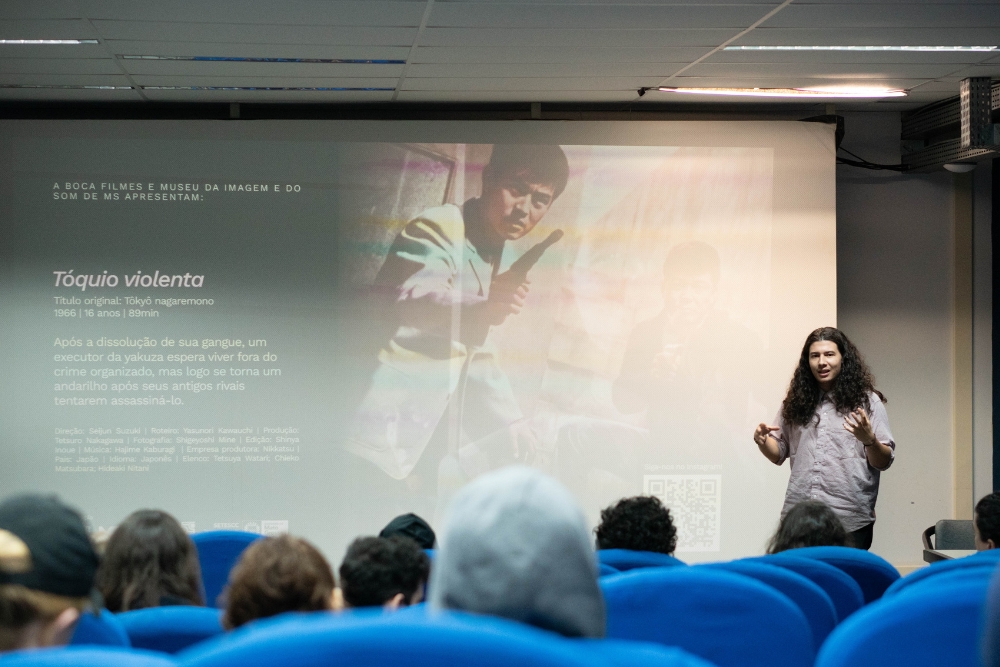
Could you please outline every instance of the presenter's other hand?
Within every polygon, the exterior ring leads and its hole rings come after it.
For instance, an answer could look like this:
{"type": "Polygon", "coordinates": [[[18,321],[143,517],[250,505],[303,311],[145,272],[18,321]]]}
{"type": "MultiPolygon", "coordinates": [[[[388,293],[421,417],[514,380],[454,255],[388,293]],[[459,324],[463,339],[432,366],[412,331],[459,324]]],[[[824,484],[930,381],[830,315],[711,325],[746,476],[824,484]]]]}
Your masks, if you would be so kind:
{"type": "Polygon", "coordinates": [[[779,430],[779,426],[768,425],[764,423],[760,423],[754,433],[754,441],[759,447],[764,446],[771,432],[779,430]]]}
{"type": "Polygon", "coordinates": [[[857,438],[864,446],[871,446],[877,442],[870,420],[865,410],[859,409],[848,414],[844,422],[844,428],[857,438]]]}
{"type": "Polygon", "coordinates": [[[524,306],[529,289],[530,281],[509,271],[499,275],[491,282],[489,295],[487,303],[490,315],[490,323],[495,325],[502,324],[508,316],[518,314],[524,306]]]}

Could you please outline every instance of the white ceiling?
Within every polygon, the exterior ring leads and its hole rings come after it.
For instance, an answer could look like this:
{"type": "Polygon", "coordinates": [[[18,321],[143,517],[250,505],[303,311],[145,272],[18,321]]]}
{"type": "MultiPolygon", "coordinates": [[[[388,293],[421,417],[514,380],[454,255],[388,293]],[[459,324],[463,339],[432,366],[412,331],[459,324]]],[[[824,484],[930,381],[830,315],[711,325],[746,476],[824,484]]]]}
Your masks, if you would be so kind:
{"type": "MultiPolygon", "coordinates": [[[[1000,3],[995,0],[840,0],[836,2],[805,0],[618,1],[610,0],[283,0],[0,0],[0,39],[77,38],[100,40],[96,45],[54,46],[0,45],[0,85],[132,86],[124,90],[86,90],[70,88],[0,88],[0,99],[19,100],[314,102],[555,102],[646,103],[671,101],[664,93],[649,93],[639,101],[636,88],[661,85],[703,87],[730,86],[793,87],[856,83],[908,89],[908,98],[861,104],[868,108],[910,108],[957,95],[959,80],[973,75],[1000,78],[1000,53],[723,52],[725,45],[1000,45],[1000,3]],[[402,60],[405,64],[255,63],[122,59],[122,55],[191,56],[402,60]],[[223,91],[149,90],[149,86],[390,88],[386,91],[223,91]]],[[[733,98],[685,97],[679,102],[733,102],[733,98]]]]}

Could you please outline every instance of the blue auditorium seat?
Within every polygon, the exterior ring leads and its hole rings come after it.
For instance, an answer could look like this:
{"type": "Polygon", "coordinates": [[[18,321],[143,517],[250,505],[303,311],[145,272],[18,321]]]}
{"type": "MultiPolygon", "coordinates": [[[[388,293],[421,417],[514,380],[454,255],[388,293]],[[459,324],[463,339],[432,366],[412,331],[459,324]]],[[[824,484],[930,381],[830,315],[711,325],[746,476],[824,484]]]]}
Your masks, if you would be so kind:
{"type": "Polygon", "coordinates": [[[837,613],[832,601],[827,593],[820,587],[807,578],[787,569],[760,561],[754,562],[738,560],[730,562],[709,564],[699,567],[709,567],[722,569],[756,579],[774,588],[788,597],[802,610],[812,630],[814,646],[817,651],[827,636],[837,624],[837,613]]]}
{"type": "Polygon", "coordinates": [[[681,649],[650,642],[645,642],[609,639],[599,640],[578,640],[586,647],[587,651],[605,659],[615,667],[715,667],[712,663],[681,649]]]}
{"type": "Polygon", "coordinates": [[[55,648],[28,650],[4,654],[0,660],[4,667],[176,667],[177,663],[169,656],[153,652],[130,649],[124,647],[96,646],[71,646],[55,648]]]}
{"type": "Polygon", "coordinates": [[[637,551],[622,549],[601,549],[597,551],[599,563],[607,565],[621,572],[639,568],[686,565],[681,560],[669,555],[655,552],[637,551]]]}
{"type": "Polygon", "coordinates": [[[130,647],[131,644],[127,633],[117,616],[104,609],[95,615],[91,610],[81,615],[69,645],[96,645],[130,647]]]}
{"type": "Polygon", "coordinates": [[[607,634],[609,638],[657,642],[681,648],[723,667],[811,667],[815,654],[812,632],[804,614],[787,596],[756,580],[745,576],[707,567],[670,567],[641,569],[599,579],[607,607],[607,634]]]}
{"type": "Polygon", "coordinates": [[[963,558],[938,562],[917,570],[901,578],[895,582],[885,591],[884,596],[891,596],[909,588],[935,579],[944,575],[950,575],[960,572],[971,572],[982,571],[988,578],[997,567],[997,561],[993,559],[963,558]]]}
{"type": "Polygon", "coordinates": [[[778,554],[746,559],[751,562],[764,562],[788,569],[809,579],[822,588],[830,597],[837,612],[837,621],[841,622],[865,604],[861,588],[855,580],[843,571],[833,566],[817,560],[786,555],[790,552],[783,552],[778,554]]]}
{"type": "Polygon", "coordinates": [[[604,563],[598,563],[598,576],[604,576],[616,574],[620,574],[620,571],[611,566],[604,563]]]}
{"type": "Polygon", "coordinates": [[[992,577],[987,592],[986,601],[984,606],[981,627],[980,650],[982,667],[1000,667],[1000,568],[998,568],[992,577]]]}
{"type": "Polygon", "coordinates": [[[839,568],[856,580],[862,590],[866,604],[880,598],[890,585],[900,578],[899,572],[883,558],[864,550],[848,547],[823,546],[794,549],[782,552],[793,556],[810,558],[824,562],[839,568]]]}
{"type": "Polygon", "coordinates": [[[260,534],[239,531],[218,530],[193,534],[191,537],[197,548],[205,594],[205,604],[222,608],[219,598],[227,583],[230,572],[247,546],[262,537],[260,534]]]}
{"type": "Polygon", "coordinates": [[[128,635],[133,647],[161,651],[167,653],[176,653],[192,645],[223,633],[220,610],[210,607],[182,606],[165,606],[125,612],[117,615],[128,635]]]}
{"type": "Polygon", "coordinates": [[[182,653],[178,657],[184,667],[330,667],[373,667],[383,665],[405,665],[412,667],[451,665],[472,665],[484,667],[611,667],[612,663],[586,650],[583,644],[522,624],[498,618],[449,612],[420,618],[396,614],[347,618],[324,612],[295,614],[262,620],[182,653]]]}
{"type": "Polygon", "coordinates": [[[986,597],[986,584],[974,581],[948,587],[931,586],[919,587],[876,601],[858,612],[833,631],[822,648],[816,662],[816,667],[894,667],[901,664],[910,667],[979,667],[978,642],[983,603],[986,597]]]}

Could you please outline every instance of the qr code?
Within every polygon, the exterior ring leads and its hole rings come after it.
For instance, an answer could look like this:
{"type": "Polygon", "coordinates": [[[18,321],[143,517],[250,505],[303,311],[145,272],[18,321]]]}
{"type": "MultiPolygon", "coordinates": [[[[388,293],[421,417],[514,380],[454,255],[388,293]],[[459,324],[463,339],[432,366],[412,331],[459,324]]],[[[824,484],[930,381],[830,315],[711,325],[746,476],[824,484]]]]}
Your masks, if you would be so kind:
{"type": "Polygon", "coordinates": [[[658,497],[671,512],[678,535],[677,552],[707,552],[720,550],[721,498],[721,475],[687,474],[644,475],[644,494],[658,497]]]}

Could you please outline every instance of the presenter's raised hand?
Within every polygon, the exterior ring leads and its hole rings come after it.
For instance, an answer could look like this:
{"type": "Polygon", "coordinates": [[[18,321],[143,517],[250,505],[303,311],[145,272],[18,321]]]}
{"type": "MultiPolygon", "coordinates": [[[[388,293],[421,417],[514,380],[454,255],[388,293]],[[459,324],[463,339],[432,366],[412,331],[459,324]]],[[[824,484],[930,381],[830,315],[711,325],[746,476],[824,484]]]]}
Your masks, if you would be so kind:
{"type": "Polygon", "coordinates": [[[760,423],[754,433],[754,440],[761,452],[769,460],[773,463],[778,464],[782,461],[778,441],[770,435],[773,431],[778,431],[780,427],[760,423]]]}
{"type": "Polygon", "coordinates": [[[779,430],[779,426],[768,425],[764,423],[760,423],[754,433],[754,442],[760,447],[764,446],[771,432],[779,430]]]}
{"type": "Polygon", "coordinates": [[[867,447],[874,445],[878,442],[873,430],[869,417],[864,409],[859,408],[846,416],[844,423],[844,428],[857,438],[861,443],[867,447]]]}

